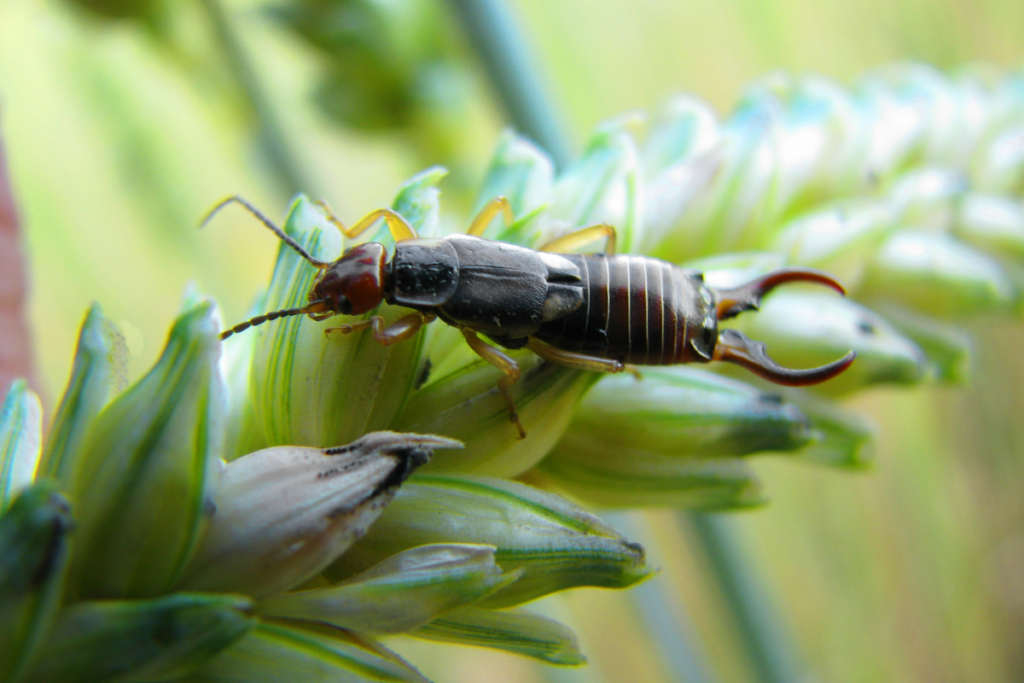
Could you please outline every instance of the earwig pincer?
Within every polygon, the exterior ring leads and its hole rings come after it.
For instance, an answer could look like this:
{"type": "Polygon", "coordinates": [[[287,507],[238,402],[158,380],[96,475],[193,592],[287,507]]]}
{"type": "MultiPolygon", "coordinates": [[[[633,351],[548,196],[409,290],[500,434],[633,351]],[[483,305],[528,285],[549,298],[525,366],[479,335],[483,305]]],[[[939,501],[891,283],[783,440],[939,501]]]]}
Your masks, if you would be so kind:
{"type": "Polygon", "coordinates": [[[221,339],[281,316],[308,315],[315,320],[368,313],[384,302],[414,311],[386,327],[380,316],[326,330],[346,333],[369,328],[376,341],[387,346],[413,337],[423,325],[438,318],[461,331],[471,349],[504,375],[496,382],[521,437],[525,437],[510,390],[521,374],[516,362],[502,350],[480,338],[479,333],[505,349],[528,348],[547,361],[578,369],[616,373],[640,365],[662,365],[724,361],[740,365],[774,383],[792,386],[817,384],[838,375],[854,361],[855,351],[825,366],[803,370],[783,368],[770,359],[763,345],[732,329],[718,330],[718,322],[758,307],[764,294],[787,282],[815,282],[845,293],[841,285],[822,271],[798,267],[780,268],[733,289],[714,288],[705,283],[702,273],[650,257],[614,254],[616,230],[605,224],[582,228],[535,250],[480,237],[500,211],[508,224],[513,220],[509,204],[502,196],[491,201],[472,222],[467,234],[422,240],[403,217],[388,209],[378,209],[348,228],[327,211],[328,217],[350,240],[382,218],[397,242],[390,262],[384,245],[373,242],[352,246],[332,263],[316,259],[243,198],[233,196],[216,205],[204,221],[232,201],[242,205],[321,273],[310,289],[307,306],[262,314],[221,333],[221,339]],[[591,254],[565,253],[602,238],[607,240],[606,252],[591,254]]]}

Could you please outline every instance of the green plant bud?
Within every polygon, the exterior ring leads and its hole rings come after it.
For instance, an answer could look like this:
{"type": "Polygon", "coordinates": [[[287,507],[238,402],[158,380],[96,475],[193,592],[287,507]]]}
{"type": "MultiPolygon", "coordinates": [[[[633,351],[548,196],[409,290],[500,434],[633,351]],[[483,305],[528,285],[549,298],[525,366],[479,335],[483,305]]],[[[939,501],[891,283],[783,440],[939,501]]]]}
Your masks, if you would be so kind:
{"type": "Polygon", "coordinates": [[[816,76],[802,76],[795,82],[787,100],[787,115],[798,121],[807,120],[813,124],[829,130],[829,147],[815,176],[809,179],[801,205],[816,201],[814,197],[843,196],[859,194],[868,180],[862,172],[867,147],[859,143],[866,138],[867,127],[847,92],[833,80],[816,76]]]}
{"type": "Polygon", "coordinates": [[[218,364],[221,344],[218,339],[220,322],[212,303],[206,301],[185,311],[175,322],[161,356],[151,371],[106,407],[95,420],[84,442],[76,467],[73,489],[79,525],[72,562],[72,594],[80,598],[141,597],[162,594],[176,582],[205,525],[208,480],[219,466],[222,449],[224,399],[218,364]]]}
{"type": "Polygon", "coordinates": [[[99,306],[94,304],[90,309],[82,325],[70,379],[56,412],[44,449],[39,468],[39,474],[53,479],[70,488],[78,457],[85,438],[95,418],[110,399],[122,391],[127,384],[126,368],[128,356],[124,340],[113,324],[103,314],[99,306]]]}
{"type": "Polygon", "coordinates": [[[961,133],[960,126],[959,105],[952,82],[946,75],[933,67],[917,62],[905,62],[888,65],[875,71],[873,75],[881,80],[888,89],[890,97],[923,117],[921,137],[917,154],[925,161],[942,161],[950,158],[946,151],[950,139],[961,133]]]}
{"type": "MultiPolygon", "coordinates": [[[[547,153],[525,138],[516,135],[507,130],[500,139],[492,158],[473,209],[473,216],[495,197],[504,196],[509,202],[514,216],[519,217],[532,213],[550,203],[552,199],[554,176],[554,165],[547,153]]],[[[501,231],[493,233],[496,239],[531,246],[535,239],[521,235],[524,227],[518,224],[510,228],[503,227],[501,231]]]]}
{"type": "Polygon", "coordinates": [[[760,483],[751,467],[741,460],[732,458],[699,459],[678,457],[656,453],[640,453],[631,458],[584,458],[581,453],[559,450],[539,464],[530,474],[547,487],[564,491],[590,505],[611,508],[665,506],[709,511],[741,509],[762,505],[765,501],[760,483]]]}
{"type": "MultiPolygon", "coordinates": [[[[301,315],[273,321],[243,333],[256,335],[251,384],[253,406],[257,421],[269,446],[295,444],[325,446],[349,442],[370,431],[388,428],[414,388],[423,335],[389,347],[377,343],[369,332],[324,334],[333,321],[318,322],[301,315]]],[[[342,236],[307,199],[300,197],[293,205],[283,230],[306,248],[315,258],[331,261],[342,254],[342,236]]],[[[282,243],[266,300],[267,311],[305,306],[317,271],[286,245],[282,243]]],[[[409,313],[407,309],[385,305],[362,316],[346,316],[336,321],[350,323],[379,313],[390,323],[409,313]]]]}
{"type": "Polygon", "coordinates": [[[640,234],[644,224],[642,200],[642,181],[637,148],[632,138],[624,128],[632,119],[628,116],[612,121],[599,128],[590,139],[582,156],[568,167],[558,178],[554,190],[555,202],[547,213],[548,219],[554,224],[556,232],[564,232],[599,223],[608,223],[617,229],[617,250],[622,253],[631,253],[642,240],[640,234]]]}
{"type": "Polygon", "coordinates": [[[837,395],[878,383],[912,384],[923,379],[924,357],[919,348],[878,315],[852,301],[815,290],[792,287],[774,293],[765,300],[758,312],[739,317],[736,327],[753,339],[765,343],[770,357],[784,367],[803,368],[820,366],[840,358],[852,349],[859,354],[853,364],[839,376],[815,387],[816,391],[837,395]]]}
{"type": "Polygon", "coordinates": [[[771,142],[772,126],[775,120],[772,105],[761,98],[743,103],[721,127],[721,167],[708,187],[695,198],[679,224],[674,239],[666,241],[657,255],[670,261],[677,262],[708,254],[747,247],[756,242],[758,231],[763,226],[760,221],[773,198],[772,188],[778,177],[777,154],[771,142]]]}
{"type": "Polygon", "coordinates": [[[805,445],[810,438],[808,421],[798,409],[747,385],[699,369],[682,367],[644,367],[639,380],[632,376],[618,375],[604,377],[582,400],[567,431],[552,453],[575,459],[594,460],[626,459],[650,453],[680,458],[711,458],[747,455],[762,451],[789,451],[805,445]]]}
{"type": "Polygon", "coordinates": [[[643,148],[645,224],[642,239],[636,245],[637,251],[645,253],[657,253],[662,243],[672,237],[673,230],[698,196],[708,188],[722,164],[720,126],[713,108],[701,100],[687,96],[677,96],[663,109],[656,124],[647,137],[643,148]]]}
{"type": "Polygon", "coordinates": [[[377,518],[407,476],[428,459],[433,448],[458,448],[461,444],[450,439],[427,435],[375,432],[346,446],[323,450],[301,447],[274,447],[244,456],[226,465],[214,497],[215,512],[201,546],[186,573],[182,585],[190,590],[239,590],[255,596],[267,596],[297,586],[320,572],[356,541],[377,518]]]}
{"type": "Polygon", "coordinates": [[[552,664],[572,666],[586,664],[586,659],[581,652],[575,634],[567,626],[549,618],[523,610],[511,611],[496,611],[464,606],[411,633],[415,637],[430,640],[493,648],[527,656],[552,664]]]}
{"type": "Polygon", "coordinates": [[[971,372],[971,358],[973,346],[971,336],[967,331],[952,324],[939,321],[907,310],[901,306],[883,304],[876,309],[901,332],[919,346],[926,355],[926,368],[928,375],[938,381],[950,383],[962,383],[969,380],[971,372]]]}
{"type": "Polygon", "coordinates": [[[1015,302],[1015,291],[1012,283],[995,260],[967,244],[947,235],[906,231],[894,234],[886,240],[869,264],[864,279],[854,293],[859,300],[900,304],[912,310],[941,318],[953,318],[995,311],[1008,311],[1015,302]]]}
{"type": "Polygon", "coordinates": [[[953,223],[957,203],[968,189],[968,180],[965,174],[958,170],[926,167],[905,174],[897,180],[888,195],[888,202],[898,214],[900,222],[905,225],[911,225],[916,229],[932,230],[940,233],[948,230],[953,223]]]}
{"type": "Polygon", "coordinates": [[[241,637],[255,625],[251,600],[245,596],[178,593],[152,600],[82,602],[70,605],[61,611],[33,669],[25,679],[25,683],[98,683],[111,680],[128,683],[170,680],[187,673],[241,637]]]}
{"type": "Polygon", "coordinates": [[[782,388],[782,392],[786,400],[798,406],[810,419],[816,439],[794,455],[800,460],[828,466],[852,469],[862,469],[868,467],[873,459],[873,445],[876,435],[870,423],[858,413],[845,409],[814,392],[800,389],[782,388]]]}
{"type": "Polygon", "coordinates": [[[912,98],[904,98],[887,83],[884,71],[880,69],[866,75],[858,85],[854,100],[865,122],[871,122],[866,128],[867,138],[861,143],[867,145],[864,171],[872,175],[874,182],[887,183],[909,163],[922,155],[929,125],[926,108],[912,98]]]}
{"type": "Polygon", "coordinates": [[[448,360],[467,359],[467,363],[433,381],[414,394],[395,423],[415,432],[446,434],[467,444],[464,451],[443,454],[429,464],[426,472],[464,472],[506,477],[513,477],[529,469],[547,453],[564,432],[580,397],[600,376],[595,373],[587,373],[544,362],[529,351],[510,354],[517,362],[522,372],[520,380],[510,388],[520,420],[527,433],[526,439],[519,439],[515,426],[510,420],[506,403],[496,385],[501,373],[483,360],[471,360],[471,352],[463,342],[448,360]]]}
{"type": "Polygon", "coordinates": [[[0,410],[0,514],[4,511],[20,491],[31,484],[35,475],[40,455],[42,409],[38,396],[28,388],[25,380],[18,379],[12,382],[7,389],[7,393],[0,410]]]}
{"type": "Polygon", "coordinates": [[[73,525],[67,502],[49,483],[41,483],[24,490],[0,518],[0,641],[0,681],[16,682],[31,664],[50,628],[61,602],[68,549],[68,535],[73,525]]]}
{"type": "Polygon", "coordinates": [[[407,484],[367,535],[327,572],[331,580],[350,576],[408,548],[434,543],[474,543],[497,547],[495,559],[506,573],[522,570],[520,579],[485,600],[488,606],[500,607],[516,604],[550,593],[577,586],[626,587],[650,575],[641,546],[631,543],[598,518],[556,495],[511,481],[481,477],[418,476],[407,484]]]}
{"type": "MultiPolygon", "coordinates": [[[[940,143],[940,157],[943,164],[958,168],[969,169],[971,158],[981,145],[979,143],[990,127],[994,112],[990,104],[992,100],[989,76],[984,73],[985,68],[977,64],[959,69],[953,73],[953,89],[952,98],[957,104],[957,112],[955,134],[949,135],[943,146],[940,143]]],[[[977,179],[972,175],[972,185],[976,186],[977,179]]]]}
{"type": "Polygon", "coordinates": [[[886,202],[861,200],[841,204],[803,215],[785,225],[768,245],[770,251],[785,254],[788,264],[810,266],[827,272],[850,288],[855,287],[862,277],[867,264],[885,235],[892,229],[895,213],[886,202]]]}
{"type": "Polygon", "coordinates": [[[1001,255],[1019,261],[1024,261],[1024,208],[1019,200],[994,195],[978,193],[968,193],[959,205],[954,222],[953,232],[955,236],[993,255],[1001,255]]]}
{"type": "Polygon", "coordinates": [[[743,113],[749,107],[764,117],[763,125],[770,125],[770,135],[765,135],[765,143],[771,146],[775,169],[775,177],[766,197],[764,212],[758,219],[764,228],[770,228],[815,180],[828,170],[834,154],[841,149],[843,126],[833,118],[837,110],[822,105],[818,95],[809,96],[806,89],[798,89],[799,81],[786,72],[774,72],[756,82],[745,91],[738,110],[743,113]]]}
{"type": "Polygon", "coordinates": [[[1020,194],[1024,186],[1024,125],[1015,125],[999,133],[976,153],[972,169],[972,176],[975,180],[974,187],[981,191],[998,194],[1020,194]]]}
{"type": "Polygon", "coordinates": [[[462,544],[435,544],[413,548],[387,559],[369,570],[332,587],[290,592],[260,602],[260,612],[271,616],[313,620],[368,634],[392,634],[405,632],[423,625],[459,606],[477,601],[518,578],[519,572],[504,574],[495,562],[494,546],[462,544]]]}
{"type": "Polygon", "coordinates": [[[292,624],[286,622],[264,621],[242,638],[187,677],[182,683],[364,683],[374,682],[395,683],[429,683],[418,671],[393,652],[372,640],[338,628],[310,623],[292,624]]]}
{"type": "Polygon", "coordinates": [[[670,99],[662,109],[644,142],[642,155],[645,173],[650,176],[656,177],[674,168],[680,163],[705,154],[720,144],[720,134],[718,117],[713,107],[705,101],[690,95],[676,95],[670,99]]]}

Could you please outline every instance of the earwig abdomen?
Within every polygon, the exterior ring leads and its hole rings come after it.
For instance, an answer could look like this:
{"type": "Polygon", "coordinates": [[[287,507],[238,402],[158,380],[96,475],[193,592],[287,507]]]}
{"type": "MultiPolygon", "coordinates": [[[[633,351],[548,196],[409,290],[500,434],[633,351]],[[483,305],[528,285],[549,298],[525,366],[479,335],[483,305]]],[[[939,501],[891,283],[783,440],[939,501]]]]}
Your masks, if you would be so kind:
{"type": "Polygon", "coordinates": [[[563,257],[575,263],[581,272],[585,294],[583,306],[561,319],[545,323],[533,337],[563,350],[640,365],[662,365],[709,361],[716,343],[717,327],[713,294],[704,284],[700,273],[681,269],[658,259],[626,255],[590,255],[564,254],[563,257]]]}

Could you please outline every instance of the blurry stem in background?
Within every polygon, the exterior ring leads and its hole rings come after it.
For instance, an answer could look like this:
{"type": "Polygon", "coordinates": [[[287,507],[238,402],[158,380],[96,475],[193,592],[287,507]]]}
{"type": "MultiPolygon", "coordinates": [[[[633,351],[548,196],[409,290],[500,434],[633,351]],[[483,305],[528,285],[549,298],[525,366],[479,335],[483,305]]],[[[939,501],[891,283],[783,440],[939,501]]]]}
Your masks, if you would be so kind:
{"type": "MultiPolygon", "coordinates": [[[[661,574],[630,588],[628,595],[647,629],[650,639],[655,643],[664,663],[677,679],[689,683],[711,683],[716,679],[712,677],[701,653],[693,647],[695,630],[686,613],[671,607],[678,602],[678,596],[673,594],[671,582],[666,574],[661,574]]],[[[653,547],[655,540],[654,535],[650,533],[651,525],[642,513],[604,512],[601,517],[618,530],[645,547],[653,547]]]]}
{"type": "Polygon", "coordinates": [[[719,584],[722,596],[730,610],[744,647],[761,681],[765,683],[790,683],[803,680],[787,634],[785,621],[781,619],[759,581],[755,572],[750,570],[750,560],[742,551],[742,541],[735,527],[735,521],[725,514],[692,513],[682,512],[680,516],[683,523],[688,523],[693,530],[708,563],[719,584]]]}
{"type": "Polygon", "coordinates": [[[544,87],[515,17],[503,0],[451,0],[467,34],[482,61],[510,119],[522,134],[531,139],[548,152],[559,169],[564,169],[573,157],[567,136],[544,87]]]}
{"type": "MultiPolygon", "coordinates": [[[[452,0],[453,5],[481,59],[515,126],[549,152],[560,169],[571,160],[567,135],[563,132],[513,17],[504,0],[452,0]]],[[[764,683],[790,683],[800,679],[792,674],[798,669],[792,644],[784,637],[785,627],[781,617],[772,611],[770,602],[762,590],[729,520],[720,515],[683,514],[685,519],[691,520],[695,535],[709,561],[711,571],[719,585],[749,658],[755,666],[758,679],[764,683]]],[[[707,678],[701,671],[676,671],[685,680],[707,678]]],[[[677,629],[673,635],[682,643],[688,635],[677,629]]]]}
{"type": "Polygon", "coordinates": [[[200,0],[200,4],[205,9],[230,68],[256,119],[258,128],[257,135],[260,146],[273,173],[289,196],[302,192],[315,195],[315,189],[304,175],[284,135],[283,129],[273,110],[270,99],[263,88],[255,71],[219,0],[200,0]]]}
{"type": "Polygon", "coordinates": [[[26,316],[27,283],[20,231],[20,225],[9,177],[2,138],[0,138],[0,401],[5,396],[10,382],[19,377],[29,379],[33,385],[30,338],[26,316]]]}

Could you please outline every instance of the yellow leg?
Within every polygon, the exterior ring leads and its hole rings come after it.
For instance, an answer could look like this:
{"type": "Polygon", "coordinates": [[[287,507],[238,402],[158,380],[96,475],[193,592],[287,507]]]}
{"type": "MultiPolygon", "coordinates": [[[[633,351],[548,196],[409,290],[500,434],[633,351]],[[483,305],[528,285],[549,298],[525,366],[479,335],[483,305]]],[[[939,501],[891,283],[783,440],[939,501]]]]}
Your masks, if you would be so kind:
{"type": "Polygon", "coordinates": [[[527,345],[529,349],[545,360],[568,367],[584,370],[611,373],[620,373],[633,367],[616,360],[599,358],[562,350],[534,339],[531,339],[527,345]]]}
{"type": "Polygon", "coordinates": [[[417,239],[418,235],[413,227],[399,214],[390,209],[379,209],[372,211],[349,229],[333,212],[327,203],[323,200],[318,200],[314,202],[324,211],[326,219],[338,228],[347,238],[352,239],[363,233],[378,220],[383,219],[387,224],[392,235],[397,242],[409,239],[417,239]]]}
{"type": "Polygon", "coordinates": [[[510,225],[514,222],[514,218],[510,204],[504,196],[498,196],[491,200],[479,213],[470,224],[467,234],[473,236],[481,237],[499,211],[503,213],[504,221],[506,226],[510,225]]]}
{"type": "Polygon", "coordinates": [[[614,255],[616,244],[616,229],[612,226],[605,224],[598,224],[577,230],[554,240],[542,246],[539,251],[559,253],[567,253],[579,247],[598,240],[602,237],[607,237],[605,253],[614,255]]]}
{"type": "Polygon", "coordinates": [[[472,350],[489,363],[506,375],[498,380],[498,387],[506,402],[510,419],[518,429],[520,440],[527,435],[520,422],[514,401],[509,388],[520,379],[520,371],[516,362],[500,350],[488,344],[479,338],[476,332],[467,328],[461,328],[462,333],[472,350]]]}
{"type": "Polygon", "coordinates": [[[384,319],[380,316],[374,316],[366,320],[324,329],[325,335],[329,335],[332,331],[339,331],[345,334],[365,329],[369,327],[375,340],[382,345],[389,346],[406,340],[414,336],[424,324],[431,322],[435,318],[419,313],[415,313],[403,317],[393,323],[389,327],[384,327],[384,319]]]}

